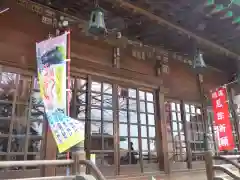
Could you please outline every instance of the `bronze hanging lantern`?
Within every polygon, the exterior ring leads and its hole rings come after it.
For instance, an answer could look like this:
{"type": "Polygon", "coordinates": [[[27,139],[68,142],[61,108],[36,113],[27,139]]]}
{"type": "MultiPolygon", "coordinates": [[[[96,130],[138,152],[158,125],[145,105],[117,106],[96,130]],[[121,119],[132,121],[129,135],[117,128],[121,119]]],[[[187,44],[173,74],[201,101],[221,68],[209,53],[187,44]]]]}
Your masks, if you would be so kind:
{"type": "Polygon", "coordinates": [[[203,55],[198,49],[197,52],[194,58],[193,62],[193,66],[194,70],[198,73],[201,73],[206,67],[206,65],[203,58],[203,55]]]}
{"type": "Polygon", "coordinates": [[[98,7],[96,7],[91,13],[89,24],[89,27],[88,32],[94,35],[103,35],[107,32],[104,19],[104,13],[102,8],[98,7]]]}

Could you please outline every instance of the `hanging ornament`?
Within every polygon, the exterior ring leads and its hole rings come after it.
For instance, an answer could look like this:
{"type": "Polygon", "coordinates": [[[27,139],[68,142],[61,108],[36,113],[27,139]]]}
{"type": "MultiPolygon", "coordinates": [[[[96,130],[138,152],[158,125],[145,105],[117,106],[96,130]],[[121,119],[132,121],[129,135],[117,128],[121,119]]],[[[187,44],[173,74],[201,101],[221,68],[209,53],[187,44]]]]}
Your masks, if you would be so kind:
{"type": "Polygon", "coordinates": [[[203,59],[203,55],[202,54],[198,49],[197,52],[194,58],[193,65],[194,70],[198,73],[201,73],[206,67],[206,65],[203,59]]]}
{"type": "Polygon", "coordinates": [[[97,6],[91,13],[89,24],[89,27],[88,32],[94,35],[105,35],[107,31],[105,24],[104,18],[104,14],[103,9],[97,6]]]}
{"type": "Polygon", "coordinates": [[[64,33],[66,32],[64,31],[67,31],[69,24],[68,20],[65,20],[67,19],[63,16],[60,16],[58,24],[58,28],[56,30],[56,36],[60,35],[64,33]]]}
{"type": "Polygon", "coordinates": [[[240,73],[237,73],[236,76],[236,80],[239,85],[240,83],[240,73]]]}

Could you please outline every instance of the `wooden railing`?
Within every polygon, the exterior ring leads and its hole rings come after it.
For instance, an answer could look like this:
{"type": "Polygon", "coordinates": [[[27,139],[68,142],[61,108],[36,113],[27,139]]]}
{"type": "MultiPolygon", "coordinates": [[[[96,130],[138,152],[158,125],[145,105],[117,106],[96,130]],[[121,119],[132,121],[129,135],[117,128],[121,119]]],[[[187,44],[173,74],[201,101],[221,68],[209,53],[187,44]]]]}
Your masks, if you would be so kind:
{"type": "Polygon", "coordinates": [[[207,180],[223,180],[229,177],[235,180],[240,180],[240,165],[238,162],[239,157],[240,159],[240,155],[224,155],[222,156],[214,155],[213,156],[211,151],[209,151],[205,153],[205,162],[206,168],[207,180]],[[216,172],[217,171],[223,173],[218,175],[217,176],[216,172]],[[218,164],[216,164],[215,161],[222,161],[218,164]],[[237,170],[238,171],[234,171],[233,168],[237,170]]]}
{"type": "Polygon", "coordinates": [[[55,180],[102,180],[106,180],[102,173],[101,172],[91,161],[87,160],[80,160],[77,163],[73,160],[35,160],[33,161],[0,161],[0,168],[20,167],[27,167],[46,166],[56,166],[67,165],[71,165],[73,175],[66,176],[62,176],[42,177],[26,178],[12,179],[7,179],[10,180],[50,180],[48,179],[55,180]],[[90,170],[95,176],[90,175],[80,172],[80,166],[83,165],[89,168],[90,170]]]}

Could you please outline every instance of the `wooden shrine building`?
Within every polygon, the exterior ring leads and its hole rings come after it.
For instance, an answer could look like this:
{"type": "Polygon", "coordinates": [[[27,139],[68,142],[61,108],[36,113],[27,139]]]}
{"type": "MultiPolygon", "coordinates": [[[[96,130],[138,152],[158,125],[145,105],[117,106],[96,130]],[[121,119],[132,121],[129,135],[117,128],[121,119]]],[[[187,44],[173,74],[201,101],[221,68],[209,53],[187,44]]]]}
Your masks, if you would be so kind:
{"type": "MultiPolygon", "coordinates": [[[[232,16],[225,17],[221,9],[216,9],[217,5],[208,1],[207,3],[188,0],[164,0],[160,1],[138,0],[101,0],[97,1],[87,0],[7,0],[0,4],[0,9],[9,8],[8,11],[0,13],[0,160],[31,160],[65,158],[64,154],[58,154],[51,132],[48,128],[40,98],[39,89],[36,76],[36,43],[48,38],[50,34],[54,36],[62,21],[67,21],[71,32],[71,88],[72,92],[71,111],[71,117],[87,123],[85,146],[87,157],[95,157],[95,162],[106,177],[127,176],[163,173],[170,174],[174,171],[183,170],[199,170],[204,168],[203,155],[205,148],[203,137],[205,130],[203,121],[208,123],[208,132],[210,137],[207,142],[213,153],[217,151],[214,136],[210,91],[220,86],[233,81],[238,70],[240,50],[238,45],[240,38],[238,21],[234,21],[238,16],[237,12],[240,7],[236,4],[228,10],[234,12],[232,16]],[[90,14],[96,3],[103,8],[108,35],[104,37],[93,36],[87,32],[87,25],[90,14]],[[204,72],[197,76],[193,68],[193,58],[198,47],[203,53],[203,57],[207,67],[204,72]],[[201,109],[203,101],[205,109],[201,109]],[[121,33],[122,37],[116,38],[121,33]]],[[[0,169],[0,178],[32,177],[38,175],[52,175],[65,173],[65,167],[53,168],[40,168],[24,169],[17,167],[6,171],[0,169]]],[[[235,138],[238,145],[238,112],[236,106],[232,105],[231,109],[235,138]]],[[[233,83],[228,86],[229,102],[235,102],[235,97],[239,92],[238,83],[233,83]]]]}

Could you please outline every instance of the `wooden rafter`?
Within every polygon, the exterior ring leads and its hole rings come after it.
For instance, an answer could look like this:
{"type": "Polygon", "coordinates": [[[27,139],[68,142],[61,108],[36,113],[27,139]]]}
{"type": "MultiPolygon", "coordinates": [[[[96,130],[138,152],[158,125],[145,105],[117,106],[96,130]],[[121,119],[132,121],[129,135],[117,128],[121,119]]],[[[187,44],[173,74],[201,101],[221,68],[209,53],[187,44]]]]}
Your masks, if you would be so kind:
{"type": "Polygon", "coordinates": [[[220,51],[226,55],[235,59],[236,59],[240,60],[240,55],[229,50],[211,41],[198,36],[195,34],[181,27],[171,23],[168,21],[158,16],[157,16],[150,12],[144,9],[134,5],[130,3],[123,0],[104,0],[114,4],[119,4],[119,6],[123,8],[131,11],[135,13],[143,15],[147,17],[151,20],[159,24],[167,26],[180,32],[195,40],[200,44],[207,46],[218,51],[220,51]]]}

